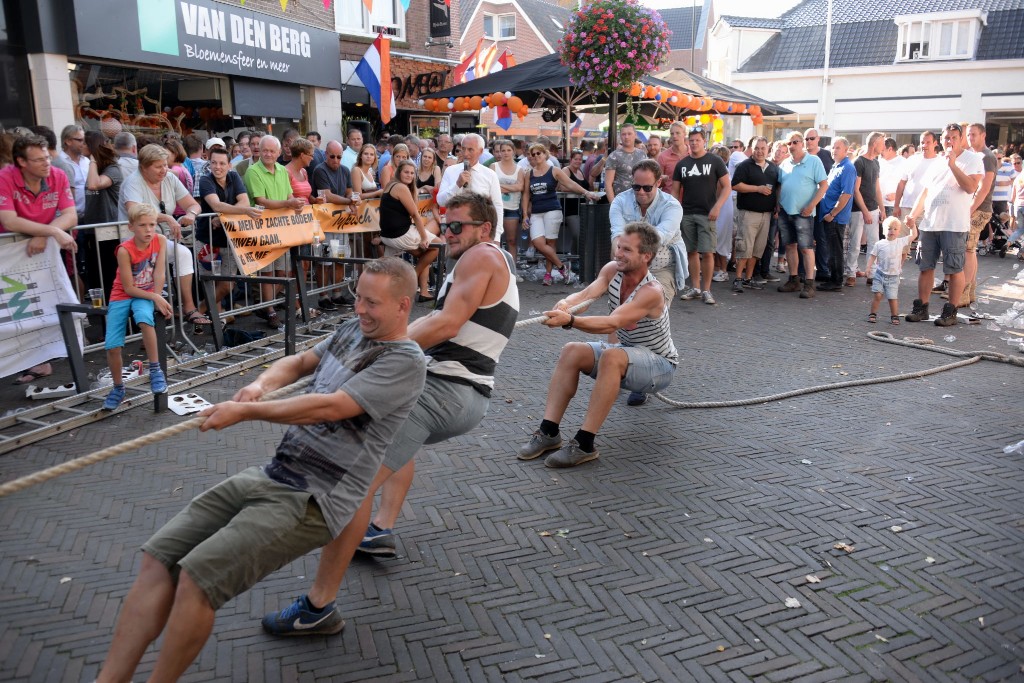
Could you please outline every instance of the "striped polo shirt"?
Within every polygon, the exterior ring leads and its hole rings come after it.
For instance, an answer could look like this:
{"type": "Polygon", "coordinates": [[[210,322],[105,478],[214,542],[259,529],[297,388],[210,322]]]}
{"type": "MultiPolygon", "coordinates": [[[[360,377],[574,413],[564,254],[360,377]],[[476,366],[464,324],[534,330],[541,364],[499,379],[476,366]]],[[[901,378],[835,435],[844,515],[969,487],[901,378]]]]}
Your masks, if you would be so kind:
{"type": "MultiPolygon", "coordinates": [[[[471,386],[485,396],[490,397],[494,384],[494,372],[502,351],[505,347],[515,326],[519,308],[519,299],[511,256],[492,242],[481,242],[482,248],[494,248],[499,250],[504,257],[509,275],[508,286],[500,299],[492,305],[480,306],[452,339],[436,345],[426,350],[428,373],[451,381],[471,386]]],[[[456,261],[438,292],[436,310],[443,309],[446,297],[457,276],[459,261],[456,261]]]]}
{"type": "MultiPolygon", "coordinates": [[[[678,364],[678,355],[671,336],[668,305],[665,305],[662,315],[655,319],[645,317],[638,321],[632,329],[617,329],[618,340],[624,345],[643,347],[664,358],[674,365],[678,364]]],[[[608,287],[609,311],[613,312],[620,304],[620,292],[623,273],[619,271],[612,279],[608,287]]],[[[646,283],[658,281],[652,273],[648,272],[623,304],[630,302],[646,283]]]]}

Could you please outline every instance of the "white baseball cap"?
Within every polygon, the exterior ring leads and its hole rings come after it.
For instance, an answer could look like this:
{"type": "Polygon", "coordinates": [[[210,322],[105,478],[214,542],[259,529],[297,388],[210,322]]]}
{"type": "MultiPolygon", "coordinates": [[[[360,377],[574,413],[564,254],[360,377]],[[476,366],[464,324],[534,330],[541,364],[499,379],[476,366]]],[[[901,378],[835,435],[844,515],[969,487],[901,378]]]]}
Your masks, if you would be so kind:
{"type": "Polygon", "coordinates": [[[226,145],[222,138],[216,137],[210,139],[206,142],[205,146],[207,150],[212,149],[215,145],[227,148],[226,145]]]}

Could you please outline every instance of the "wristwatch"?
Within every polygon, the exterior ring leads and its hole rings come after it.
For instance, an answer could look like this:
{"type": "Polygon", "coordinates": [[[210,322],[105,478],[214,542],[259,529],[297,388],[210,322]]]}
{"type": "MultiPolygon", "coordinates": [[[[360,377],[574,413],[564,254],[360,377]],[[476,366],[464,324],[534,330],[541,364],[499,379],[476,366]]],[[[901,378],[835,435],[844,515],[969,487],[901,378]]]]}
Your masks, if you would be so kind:
{"type": "Polygon", "coordinates": [[[568,330],[573,328],[574,323],[575,321],[575,317],[574,315],[570,313],[570,318],[568,323],[562,326],[562,329],[568,330]]]}

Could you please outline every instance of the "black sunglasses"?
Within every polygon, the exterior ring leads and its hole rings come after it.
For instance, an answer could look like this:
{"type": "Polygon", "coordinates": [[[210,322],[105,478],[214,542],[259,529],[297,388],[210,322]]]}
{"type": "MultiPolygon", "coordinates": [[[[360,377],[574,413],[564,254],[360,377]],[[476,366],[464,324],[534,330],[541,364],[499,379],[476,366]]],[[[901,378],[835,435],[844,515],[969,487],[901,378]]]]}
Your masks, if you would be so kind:
{"type": "Polygon", "coordinates": [[[163,201],[159,201],[158,205],[159,211],[162,215],[167,213],[166,211],[165,204],[163,201]]]}
{"type": "Polygon", "coordinates": [[[454,235],[460,235],[463,231],[463,226],[476,226],[484,224],[487,221],[452,221],[441,224],[442,232],[449,231],[454,235]]]}
{"type": "Polygon", "coordinates": [[[813,141],[819,139],[816,137],[809,136],[804,139],[807,141],[813,141]]]}
{"type": "Polygon", "coordinates": [[[632,187],[633,191],[636,192],[642,191],[646,193],[653,191],[655,185],[649,185],[633,184],[632,187]]]}
{"type": "Polygon", "coordinates": [[[343,155],[327,154],[326,157],[330,159],[339,159],[343,158],[343,155]]]}

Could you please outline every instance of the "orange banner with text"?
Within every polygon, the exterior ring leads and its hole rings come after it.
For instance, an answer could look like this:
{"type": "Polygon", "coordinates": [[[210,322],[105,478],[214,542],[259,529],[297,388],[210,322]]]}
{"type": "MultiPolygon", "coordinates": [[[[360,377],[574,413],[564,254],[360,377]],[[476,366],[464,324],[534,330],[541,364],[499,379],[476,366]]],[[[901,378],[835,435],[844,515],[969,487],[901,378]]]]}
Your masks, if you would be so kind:
{"type": "MultiPolygon", "coordinates": [[[[325,240],[325,233],[358,233],[379,231],[379,200],[373,199],[360,203],[356,207],[330,204],[307,205],[300,210],[282,209],[263,211],[260,217],[254,218],[238,215],[218,214],[232,247],[232,252],[241,273],[251,275],[285,254],[290,247],[313,244],[315,234],[325,240]]],[[[417,205],[421,214],[428,219],[433,200],[428,197],[417,200],[417,205]]]]}

